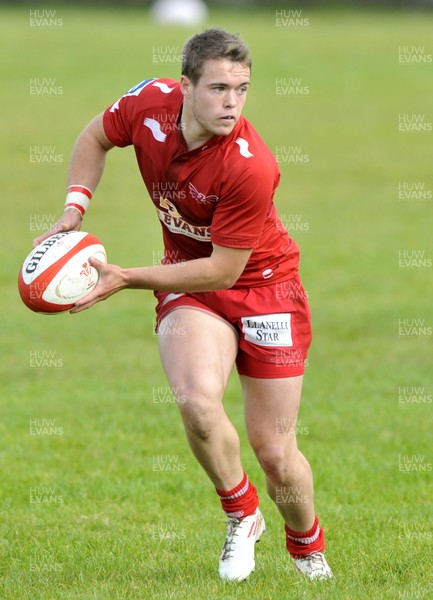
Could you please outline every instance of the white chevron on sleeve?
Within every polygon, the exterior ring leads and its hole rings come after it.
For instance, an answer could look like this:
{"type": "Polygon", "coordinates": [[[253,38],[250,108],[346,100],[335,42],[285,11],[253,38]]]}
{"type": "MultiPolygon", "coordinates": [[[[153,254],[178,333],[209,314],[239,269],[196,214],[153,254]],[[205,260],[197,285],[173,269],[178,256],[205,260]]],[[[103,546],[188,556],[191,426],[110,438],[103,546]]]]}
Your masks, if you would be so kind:
{"type": "Polygon", "coordinates": [[[151,131],[155,140],[159,142],[164,142],[166,138],[166,134],[161,131],[161,127],[159,122],[157,120],[150,118],[145,118],[143,122],[144,125],[148,127],[151,131]]]}
{"type": "Polygon", "coordinates": [[[152,85],[159,88],[164,94],[168,94],[174,90],[176,88],[171,88],[166,84],[162,82],[158,82],[158,81],[152,84],[152,85]]]}
{"type": "Polygon", "coordinates": [[[239,137],[235,141],[239,146],[241,155],[246,158],[249,158],[254,156],[249,150],[249,142],[243,138],[239,137]]]}

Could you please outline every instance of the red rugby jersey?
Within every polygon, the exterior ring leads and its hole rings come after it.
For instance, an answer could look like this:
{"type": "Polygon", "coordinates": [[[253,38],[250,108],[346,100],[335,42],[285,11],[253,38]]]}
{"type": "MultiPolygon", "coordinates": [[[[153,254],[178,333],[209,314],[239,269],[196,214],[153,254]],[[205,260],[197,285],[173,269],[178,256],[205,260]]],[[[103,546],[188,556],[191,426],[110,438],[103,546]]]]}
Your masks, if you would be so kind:
{"type": "Polygon", "coordinates": [[[215,136],[198,148],[189,152],[178,125],[183,99],[179,83],[170,79],[149,79],[138,84],[105,111],[103,123],[107,138],[117,147],[134,146],[139,167],[145,184],[155,206],[163,231],[165,264],[211,256],[213,243],[225,247],[254,249],[249,260],[234,287],[260,286],[290,278],[299,266],[299,248],[288,235],[276,213],[273,198],[280,179],[280,172],[275,158],[251,124],[242,115],[229,136],[215,136]]]}

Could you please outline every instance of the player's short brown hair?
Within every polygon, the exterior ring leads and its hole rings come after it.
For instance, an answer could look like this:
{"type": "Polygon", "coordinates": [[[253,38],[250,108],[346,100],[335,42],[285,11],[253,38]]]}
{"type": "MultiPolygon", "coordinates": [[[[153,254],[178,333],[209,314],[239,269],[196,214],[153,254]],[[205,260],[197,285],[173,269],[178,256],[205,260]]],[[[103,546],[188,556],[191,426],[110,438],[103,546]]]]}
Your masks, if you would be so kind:
{"type": "Polygon", "coordinates": [[[206,60],[215,59],[224,59],[241,64],[251,69],[252,62],[250,56],[249,50],[244,41],[240,39],[239,34],[231,34],[220,28],[212,28],[194,36],[188,40],[184,46],[182,56],[182,74],[189,78],[194,85],[198,83],[203,71],[203,65],[206,60]]]}

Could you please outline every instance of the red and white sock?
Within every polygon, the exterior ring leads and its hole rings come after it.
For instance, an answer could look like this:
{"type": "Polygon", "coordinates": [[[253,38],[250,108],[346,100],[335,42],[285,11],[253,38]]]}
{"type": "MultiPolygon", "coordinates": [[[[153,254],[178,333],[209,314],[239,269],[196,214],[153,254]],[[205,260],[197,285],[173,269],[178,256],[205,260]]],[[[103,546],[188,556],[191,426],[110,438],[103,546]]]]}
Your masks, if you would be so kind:
{"type": "Polygon", "coordinates": [[[297,532],[292,530],[285,524],[286,540],[286,548],[294,559],[302,558],[314,552],[323,552],[325,548],[324,530],[320,527],[318,517],[315,515],[315,520],[311,529],[305,532],[297,532]]]}
{"type": "Polygon", "coordinates": [[[254,513],[259,504],[259,501],[256,488],[248,479],[247,475],[244,472],[244,476],[239,485],[232,489],[226,491],[215,488],[218,495],[221,501],[222,507],[228,517],[241,519],[254,513]]]}

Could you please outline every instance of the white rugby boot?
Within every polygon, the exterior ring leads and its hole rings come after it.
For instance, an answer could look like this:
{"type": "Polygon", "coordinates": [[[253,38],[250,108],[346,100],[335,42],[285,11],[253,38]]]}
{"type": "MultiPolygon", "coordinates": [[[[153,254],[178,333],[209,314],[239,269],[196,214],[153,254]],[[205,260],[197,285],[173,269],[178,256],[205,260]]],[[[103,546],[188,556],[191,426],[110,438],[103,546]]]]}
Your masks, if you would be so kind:
{"type": "Polygon", "coordinates": [[[311,580],[318,579],[329,579],[333,577],[333,574],[329,566],[323,553],[321,552],[315,552],[300,559],[294,559],[297,570],[311,580]]]}
{"type": "Polygon", "coordinates": [[[219,564],[219,574],[222,579],[232,581],[241,581],[247,578],[255,568],[254,552],[256,543],[266,529],[265,523],[261,511],[257,508],[254,513],[240,520],[236,518],[230,518],[227,524],[226,540],[221,553],[219,564]]]}

